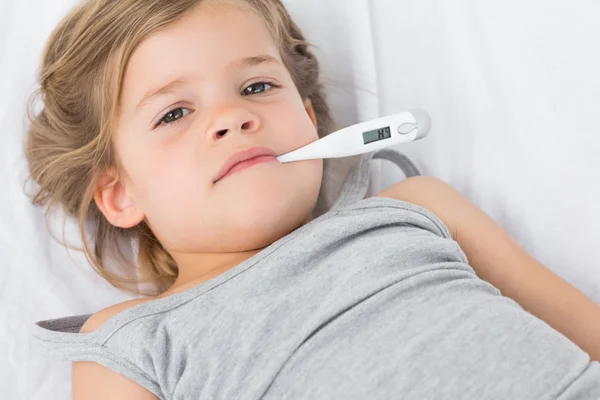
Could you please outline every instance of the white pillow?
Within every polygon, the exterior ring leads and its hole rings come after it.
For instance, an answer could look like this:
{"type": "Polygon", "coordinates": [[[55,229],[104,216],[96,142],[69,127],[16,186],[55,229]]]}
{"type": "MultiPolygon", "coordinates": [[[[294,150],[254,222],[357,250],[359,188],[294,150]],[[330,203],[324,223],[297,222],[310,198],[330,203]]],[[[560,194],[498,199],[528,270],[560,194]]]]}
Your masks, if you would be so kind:
{"type": "Polygon", "coordinates": [[[89,312],[130,298],[115,290],[92,271],[82,255],[76,252],[69,253],[48,234],[42,210],[31,205],[23,190],[27,169],[23,153],[23,141],[25,130],[25,108],[28,97],[34,90],[35,74],[40,62],[42,48],[51,31],[59,20],[76,1],[72,0],[46,1],[38,0],[0,1],[0,118],[3,133],[0,148],[0,181],[2,185],[0,196],[0,357],[0,385],[3,399],[62,399],[70,397],[70,362],[50,362],[29,352],[29,340],[30,328],[34,322],[42,319],[89,312]]]}

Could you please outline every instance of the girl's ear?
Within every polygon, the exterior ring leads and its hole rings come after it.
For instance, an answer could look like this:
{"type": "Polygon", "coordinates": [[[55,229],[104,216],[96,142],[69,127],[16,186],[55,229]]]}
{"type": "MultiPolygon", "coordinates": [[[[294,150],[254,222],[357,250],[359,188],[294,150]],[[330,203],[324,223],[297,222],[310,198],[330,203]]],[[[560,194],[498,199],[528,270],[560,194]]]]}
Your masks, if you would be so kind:
{"type": "Polygon", "coordinates": [[[135,226],[144,220],[145,215],[137,206],[135,201],[127,192],[126,188],[121,181],[115,169],[111,170],[102,174],[98,181],[94,194],[94,199],[99,209],[110,223],[116,227],[125,228],[130,228],[135,226]]]}
{"type": "Polygon", "coordinates": [[[304,102],[305,108],[315,128],[318,128],[318,124],[316,114],[313,107],[311,100],[308,97],[304,102]]]}

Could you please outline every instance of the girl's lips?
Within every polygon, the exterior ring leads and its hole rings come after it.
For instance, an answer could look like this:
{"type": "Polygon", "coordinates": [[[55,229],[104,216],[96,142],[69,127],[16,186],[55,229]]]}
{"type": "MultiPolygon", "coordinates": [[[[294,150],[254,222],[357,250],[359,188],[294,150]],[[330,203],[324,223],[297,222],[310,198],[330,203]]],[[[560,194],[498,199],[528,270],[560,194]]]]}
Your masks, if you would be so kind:
{"type": "Polygon", "coordinates": [[[277,161],[275,156],[270,156],[261,156],[257,157],[241,162],[237,164],[232,168],[224,175],[219,179],[222,179],[236,173],[252,167],[253,166],[261,164],[270,162],[277,161]]]}
{"type": "Polygon", "coordinates": [[[244,163],[256,158],[263,157],[270,157],[274,159],[276,157],[276,153],[268,147],[255,147],[240,151],[239,151],[231,155],[225,162],[222,166],[214,180],[215,183],[227,175],[229,175],[230,171],[235,168],[239,164],[244,163]]]}

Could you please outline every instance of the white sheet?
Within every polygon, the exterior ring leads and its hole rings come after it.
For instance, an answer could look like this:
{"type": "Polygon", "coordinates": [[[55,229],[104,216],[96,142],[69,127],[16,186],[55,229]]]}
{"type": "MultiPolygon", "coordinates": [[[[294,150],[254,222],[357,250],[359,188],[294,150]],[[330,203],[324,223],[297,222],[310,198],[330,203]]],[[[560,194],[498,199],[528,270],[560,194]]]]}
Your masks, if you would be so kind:
{"type": "MultiPolygon", "coordinates": [[[[443,179],[465,193],[505,226],[531,253],[600,302],[600,250],[599,167],[595,156],[600,148],[597,118],[600,114],[600,56],[594,44],[600,33],[600,3],[593,0],[580,0],[575,6],[553,0],[487,2],[418,0],[287,0],[289,8],[318,47],[335,114],[341,126],[417,106],[430,111],[434,125],[429,139],[401,148],[414,157],[425,172],[443,179]]],[[[21,189],[26,167],[21,153],[24,101],[31,90],[42,44],[59,17],[76,1],[72,0],[22,0],[18,2],[0,2],[0,121],[3,133],[0,148],[0,181],[4,184],[0,196],[0,355],[0,385],[4,399],[63,399],[69,396],[70,372],[68,363],[51,363],[29,354],[27,339],[30,324],[39,319],[93,311],[125,299],[90,271],[79,253],[68,254],[47,235],[41,211],[30,206],[21,189]]],[[[397,179],[397,171],[379,163],[374,170],[374,192],[397,179]]]]}

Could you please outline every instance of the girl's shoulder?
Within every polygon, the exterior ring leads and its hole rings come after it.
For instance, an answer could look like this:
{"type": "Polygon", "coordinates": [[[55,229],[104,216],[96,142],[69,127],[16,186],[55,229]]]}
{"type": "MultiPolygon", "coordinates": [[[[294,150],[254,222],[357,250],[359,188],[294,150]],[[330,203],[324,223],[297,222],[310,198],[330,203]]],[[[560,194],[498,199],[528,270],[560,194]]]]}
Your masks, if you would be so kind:
{"type": "Polygon", "coordinates": [[[97,312],[87,319],[80,329],[79,333],[90,333],[95,331],[114,316],[136,306],[171,296],[200,284],[203,281],[191,281],[184,285],[181,285],[175,289],[171,288],[160,294],[154,297],[149,297],[134,299],[108,307],[97,312]]]}
{"type": "Polygon", "coordinates": [[[90,333],[96,331],[100,327],[107,321],[112,317],[128,309],[141,304],[154,300],[154,298],[142,298],[131,300],[108,307],[97,312],[90,317],[83,325],[80,329],[79,333],[90,333]]]}
{"type": "Polygon", "coordinates": [[[379,193],[374,197],[379,197],[390,198],[412,204],[432,214],[444,224],[450,232],[454,239],[456,236],[456,219],[461,216],[468,207],[468,203],[464,197],[449,185],[441,180],[430,176],[414,176],[401,181],[379,193]]]}

